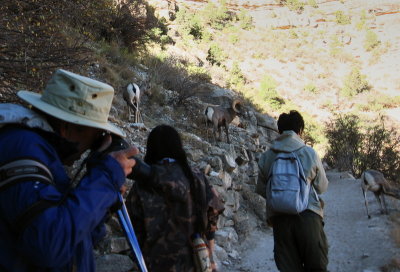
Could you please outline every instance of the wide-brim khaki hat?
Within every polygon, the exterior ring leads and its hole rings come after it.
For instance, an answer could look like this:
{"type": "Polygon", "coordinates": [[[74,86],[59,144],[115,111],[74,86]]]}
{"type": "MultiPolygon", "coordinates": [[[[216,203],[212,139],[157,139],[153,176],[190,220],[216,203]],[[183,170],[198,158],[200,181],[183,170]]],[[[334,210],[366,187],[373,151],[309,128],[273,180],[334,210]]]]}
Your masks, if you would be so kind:
{"type": "Polygon", "coordinates": [[[53,74],[42,94],[28,91],[22,90],[17,93],[19,97],[30,104],[34,107],[48,114],[57,118],[74,124],[102,129],[125,138],[125,133],[120,129],[114,125],[108,122],[108,118],[111,107],[114,94],[114,90],[112,86],[93,79],[76,74],[62,69],[58,69],[53,74]]]}

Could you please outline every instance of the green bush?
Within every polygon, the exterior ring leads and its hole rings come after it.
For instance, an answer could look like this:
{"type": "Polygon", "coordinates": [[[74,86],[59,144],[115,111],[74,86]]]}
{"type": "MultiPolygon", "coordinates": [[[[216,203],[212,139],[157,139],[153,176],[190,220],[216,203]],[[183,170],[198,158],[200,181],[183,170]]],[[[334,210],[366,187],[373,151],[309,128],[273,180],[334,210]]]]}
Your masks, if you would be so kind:
{"type": "Polygon", "coordinates": [[[372,123],[368,119],[368,125],[363,125],[358,117],[354,115],[336,116],[326,127],[326,133],[329,143],[329,148],[326,156],[327,162],[341,170],[351,170],[356,176],[360,176],[363,171],[367,169],[374,169],[382,172],[387,177],[393,180],[397,180],[400,173],[400,136],[396,130],[386,128],[383,118],[372,123]]]}
{"type": "Polygon", "coordinates": [[[200,15],[204,23],[210,26],[215,29],[220,30],[224,28],[228,25],[235,19],[232,13],[230,13],[228,9],[224,0],[220,0],[217,6],[214,2],[210,1],[209,1],[204,9],[200,11],[200,15]]]}
{"type": "Polygon", "coordinates": [[[180,33],[181,31],[184,37],[185,36],[189,35],[195,39],[200,41],[203,37],[204,33],[205,30],[200,18],[196,14],[185,7],[183,7],[177,12],[176,17],[176,21],[179,26],[180,33]]]}
{"type": "Polygon", "coordinates": [[[288,7],[290,10],[300,12],[304,10],[305,2],[304,2],[297,0],[280,0],[279,2],[284,5],[288,7]]]}
{"type": "Polygon", "coordinates": [[[364,169],[375,169],[384,173],[385,176],[393,180],[397,180],[400,173],[400,140],[398,132],[394,129],[390,129],[386,128],[382,117],[379,121],[366,127],[362,144],[360,146],[360,153],[356,158],[353,168],[356,175],[360,175],[364,169]]]}
{"type": "Polygon", "coordinates": [[[316,0],[308,0],[308,5],[309,5],[314,8],[318,8],[318,4],[316,0]]]}
{"type": "Polygon", "coordinates": [[[253,22],[253,18],[248,13],[245,9],[241,8],[239,14],[237,15],[239,22],[240,27],[245,30],[249,30],[253,28],[254,28],[253,22]]]}
{"type": "Polygon", "coordinates": [[[344,85],[341,91],[341,94],[345,96],[350,97],[362,92],[370,90],[370,86],[366,79],[366,76],[361,74],[359,69],[355,66],[350,73],[345,77],[343,84],[344,85]]]}
{"type": "Polygon", "coordinates": [[[356,25],[356,29],[360,31],[364,28],[366,24],[367,16],[366,10],[362,10],[360,16],[360,20],[356,25]]]}
{"type": "Polygon", "coordinates": [[[303,90],[308,92],[311,93],[316,94],[318,91],[316,86],[312,83],[308,83],[308,84],[304,86],[303,90]]]}
{"type": "Polygon", "coordinates": [[[330,54],[332,57],[336,57],[342,53],[343,52],[342,47],[343,49],[343,43],[339,40],[338,36],[334,35],[331,37],[330,50],[330,54]]]}
{"type": "Polygon", "coordinates": [[[341,25],[346,25],[351,23],[351,17],[349,15],[345,15],[343,11],[339,10],[335,12],[336,22],[337,23],[341,25]]]}
{"type": "Polygon", "coordinates": [[[366,51],[371,51],[380,45],[381,42],[379,41],[376,33],[370,30],[369,29],[366,33],[366,37],[364,43],[364,47],[366,51]]]}
{"type": "Polygon", "coordinates": [[[285,101],[278,94],[276,89],[277,85],[275,79],[268,75],[265,75],[262,79],[260,85],[260,94],[273,110],[279,110],[285,103],[285,101]]]}
{"type": "Polygon", "coordinates": [[[379,94],[379,95],[375,94],[371,94],[368,98],[368,100],[366,104],[361,104],[357,105],[360,110],[367,111],[374,111],[376,112],[385,109],[391,108],[395,108],[400,106],[400,96],[391,96],[383,94],[379,94]]]}
{"type": "Polygon", "coordinates": [[[245,83],[246,80],[239,66],[238,62],[234,62],[231,70],[229,74],[228,84],[228,88],[237,89],[239,89],[243,87],[245,83]]]}
{"type": "Polygon", "coordinates": [[[230,43],[235,44],[240,40],[239,35],[235,33],[234,33],[230,35],[229,36],[228,38],[230,43]]]}
{"type": "Polygon", "coordinates": [[[304,131],[302,137],[306,144],[313,146],[318,145],[324,142],[324,140],[323,127],[319,124],[315,122],[315,119],[310,116],[306,114],[303,114],[305,125],[304,131]]]}
{"type": "Polygon", "coordinates": [[[298,39],[299,37],[299,36],[295,30],[291,29],[290,28],[289,34],[289,38],[294,39],[298,39]]]}
{"type": "Polygon", "coordinates": [[[362,135],[360,131],[360,121],[358,117],[354,115],[337,115],[334,119],[329,121],[326,125],[325,134],[328,141],[328,148],[325,157],[326,160],[329,165],[336,167],[340,170],[353,170],[353,164],[355,156],[358,154],[358,146],[362,139],[362,135]]]}
{"type": "Polygon", "coordinates": [[[158,42],[161,46],[163,46],[167,44],[172,42],[172,40],[162,28],[158,27],[151,28],[148,32],[149,39],[152,41],[158,42]]]}
{"type": "Polygon", "coordinates": [[[227,57],[224,51],[216,43],[212,43],[208,51],[208,56],[207,54],[206,60],[210,62],[213,65],[221,66],[224,61],[225,61],[227,57]]]}
{"type": "Polygon", "coordinates": [[[211,76],[209,72],[206,68],[197,66],[195,65],[188,64],[186,67],[186,69],[189,75],[190,76],[194,79],[205,82],[210,82],[211,80],[211,76]]]}

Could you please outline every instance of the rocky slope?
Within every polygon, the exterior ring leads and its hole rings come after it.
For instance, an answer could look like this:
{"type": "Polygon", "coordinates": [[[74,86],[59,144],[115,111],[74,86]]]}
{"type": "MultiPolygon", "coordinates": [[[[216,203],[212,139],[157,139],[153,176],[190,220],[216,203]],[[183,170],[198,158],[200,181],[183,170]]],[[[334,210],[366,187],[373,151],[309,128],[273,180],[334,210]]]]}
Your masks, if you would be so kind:
{"type": "MultiPolygon", "coordinates": [[[[174,111],[171,106],[157,107],[143,103],[142,108],[143,124],[130,123],[125,117],[127,109],[119,95],[115,100],[114,116],[113,120],[123,127],[128,135],[127,139],[133,144],[137,145],[144,154],[145,152],[145,142],[150,129],[157,124],[163,123],[175,126],[181,134],[188,157],[193,167],[197,167],[205,171],[211,183],[222,196],[225,206],[225,210],[219,221],[216,236],[216,256],[219,262],[230,262],[231,258],[237,258],[238,254],[236,248],[239,241],[243,239],[256,227],[261,225],[265,211],[265,201],[253,192],[258,172],[257,159],[261,153],[277,134],[276,120],[268,115],[259,113],[249,106],[243,112],[230,126],[230,134],[231,144],[227,144],[223,133],[224,142],[215,142],[212,137],[212,131],[205,128],[203,112],[208,103],[204,102],[197,98],[192,99],[190,108],[193,116],[185,112],[174,111]],[[192,132],[203,131],[197,135],[192,132]]],[[[106,239],[98,248],[98,256],[97,261],[98,271],[128,271],[132,266],[132,262],[126,254],[128,246],[115,217],[108,224],[108,235],[106,239]]],[[[228,90],[216,87],[207,99],[214,101],[227,101],[225,107],[229,106],[228,102],[233,99],[234,94],[228,90]]],[[[173,91],[168,94],[174,95],[173,91]]]]}

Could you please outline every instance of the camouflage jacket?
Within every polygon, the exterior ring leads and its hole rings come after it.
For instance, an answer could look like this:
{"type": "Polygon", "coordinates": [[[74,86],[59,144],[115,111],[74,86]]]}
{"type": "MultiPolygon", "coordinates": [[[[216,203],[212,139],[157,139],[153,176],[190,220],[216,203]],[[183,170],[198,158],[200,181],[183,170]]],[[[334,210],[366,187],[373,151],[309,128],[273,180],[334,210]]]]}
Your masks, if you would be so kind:
{"type": "Polygon", "coordinates": [[[191,185],[178,163],[167,163],[162,165],[152,165],[152,177],[148,180],[139,180],[134,183],[127,198],[127,207],[149,271],[154,272],[160,271],[165,272],[188,272],[195,271],[191,241],[191,235],[196,232],[200,232],[204,236],[216,230],[217,217],[224,209],[221,201],[214,190],[209,184],[205,176],[198,171],[193,171],[195,182],[191,185]]]}

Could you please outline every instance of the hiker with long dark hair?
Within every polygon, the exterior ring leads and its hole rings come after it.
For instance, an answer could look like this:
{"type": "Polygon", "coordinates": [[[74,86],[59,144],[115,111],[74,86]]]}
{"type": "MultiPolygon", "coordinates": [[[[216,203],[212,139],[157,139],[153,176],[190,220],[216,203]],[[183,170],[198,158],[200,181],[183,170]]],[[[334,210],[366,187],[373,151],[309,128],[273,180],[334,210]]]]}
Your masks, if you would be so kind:
{"type": "Polygon", "coordinates": [[[191,170],[179,134],[173,127],[166,125],[160,125],[153,129],[147,139],[147,151],[143,160],[151,166],[152,175],[145,180],[136,180],[127,198],[127,207],[148,268],[152,272],[187,272],[196,271],[193,244],[193,236],[197,233],[208,241],[208,248],[212,250],[213,240],[218,216],[224,209],[222,203],[218,197],[216,192],[209,184],[205,176],[196,170],[191,170]]]}

